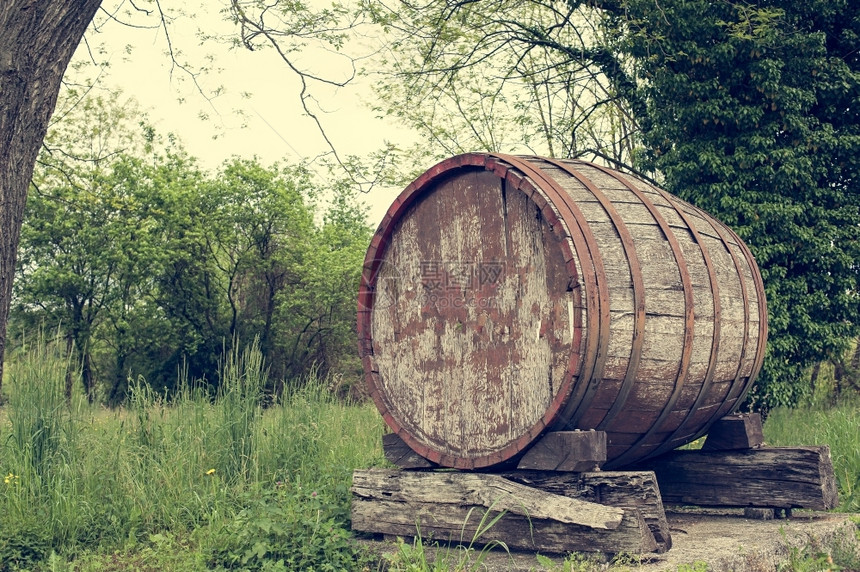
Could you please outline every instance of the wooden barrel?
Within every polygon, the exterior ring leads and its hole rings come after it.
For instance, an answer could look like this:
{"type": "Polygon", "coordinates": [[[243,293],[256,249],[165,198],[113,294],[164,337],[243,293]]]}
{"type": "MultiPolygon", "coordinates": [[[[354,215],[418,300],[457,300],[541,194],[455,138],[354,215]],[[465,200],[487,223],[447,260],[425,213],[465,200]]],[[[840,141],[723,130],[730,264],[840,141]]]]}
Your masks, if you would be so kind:
{"type": "Polygon", "coordinates": [[[607,432],[609,468],[617,468],[675,448],[705,434],[712,422],[736,409],[762,365],[766,338],[766,307],[761,276],[749,250],[733,231],[698,209],[638,178],[582,161],[488,154],[465,154],[440,162],[409,185],[393,203],[373,238],[365,260],[358,301],[359,346],[369,392],[389,427],[419,454],[443,466],[470,469],[511,463],[547,430],[595,429],[607,432]]]}

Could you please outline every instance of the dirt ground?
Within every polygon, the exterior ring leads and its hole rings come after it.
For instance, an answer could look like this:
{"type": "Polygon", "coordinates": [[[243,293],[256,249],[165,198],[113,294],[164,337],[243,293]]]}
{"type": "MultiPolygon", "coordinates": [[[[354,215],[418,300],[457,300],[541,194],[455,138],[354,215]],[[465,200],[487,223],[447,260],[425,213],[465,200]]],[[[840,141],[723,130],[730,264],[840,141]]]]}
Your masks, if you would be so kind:
{"type": "Polygon", "coordinates": [[[799,550],[808,546],[817,552],[835,544],[845,549],[860,552],[860,546],[854,533],[855,526],[849,519],[849,515],[832,513],[796,512],[789,519],[759,520],[745,518],[742,511],[701,511],[667,512],[673,543],[672,549],[635,569],[646,571],[676,570],[680,565],[706,561],[709,571],[756,572],[771,572],[790,561],[792,546],[799,550]]]}
{"type": "MultiPolygon", "coordinates": [[[[794,512],[789,519],[761,520],[745,518],[741,510],[682,509],[677,511],[666,511],[674,546],[664,554],[643,555],[639,562],[623,564],[606,570],[631,570],[649,572],[688,570],[701,570],[702,563],[707,563],[708,572],[770,572],[793,569],[784,567],[791,561],[793,546],[796,558],[805,547],[811,547],[816,553],[833,546],[860,554],[860,545],[855,534],[856,525],[851,522],[850,515],[837,513],[794,512]]],[[[483,570],[506,572],[539,572],[547,569],[539,565],[535,554],[518,552],[510,554],[495,550],[490,557],[483,561],[483,570]]],[[[384,554],[393,544],[377,543],[375,548],[384,554]]],[[[555,556],[554,562],[560,564],[563,559],[555,556]]]]}

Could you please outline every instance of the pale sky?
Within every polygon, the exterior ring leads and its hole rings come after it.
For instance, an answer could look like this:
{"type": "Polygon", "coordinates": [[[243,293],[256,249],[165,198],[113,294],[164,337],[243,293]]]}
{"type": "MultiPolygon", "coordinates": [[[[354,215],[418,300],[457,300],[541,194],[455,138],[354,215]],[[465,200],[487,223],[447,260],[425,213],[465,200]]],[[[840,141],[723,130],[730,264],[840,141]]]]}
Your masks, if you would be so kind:
{"type": "MultiPolygon", "coordinates": [[[[201,96],[183,71],[171,68],[163,30],[132,28],[114,23],[103,25],[100,33],[88,32],[86,37],[91,47],[102,43],[106,53],[100,57],[111,63],[106,82],[119,87],[138,101],[160,133],[172,132],[179,135],[189,153],[199,158],[205,167],[212,168],[234,155],[250,158],[256,155],[266,165],[275,161],[295,163],[302,159],[310,159],[329,150],[312,119],[303,115],[298,98],[300,87],[297,78],[271,50],[230,49],[209,43],[202,46],[193,33],[199,25],[229,33],[232,29],[231,24],[222,22],[219,15],[198,11],[195,20],[179,20],[169,29],[174,49],[182,51],[190,62],[224,69],[201,76],[200,81],[204,89],[223,86],[225,92],[209,103],[201,96]],[[205,121],[198,118],[201,111],[210,117],[205,121]],[[245,118],[236,115],[235,110],[243,110],[245,118]],[[207,57],[214,57],[208,65],[207,57]]],[[[376,119],[366,103],[372,98],[371,90],[358,81],[343,88],[314,89],[327,113],[320,115],[327,133],[341,155],[362,155],[383,145],[385,140],[404,145],[414,140],[414,135],[388,121],[376,119]]],[[[377,189],[371,190],[364,200],[371,206],[371,223],[376,224],[400,189],[377,189]]],[[[319,73],[346,74],[343,62],[319,53],[309,53],[305,61],[319,69],[319,73]]],[[[211,0],[203,4],[211,10],[214,4],[211,0]]],[[[83,43],[78,56],[86,55],[83,43]]]]}

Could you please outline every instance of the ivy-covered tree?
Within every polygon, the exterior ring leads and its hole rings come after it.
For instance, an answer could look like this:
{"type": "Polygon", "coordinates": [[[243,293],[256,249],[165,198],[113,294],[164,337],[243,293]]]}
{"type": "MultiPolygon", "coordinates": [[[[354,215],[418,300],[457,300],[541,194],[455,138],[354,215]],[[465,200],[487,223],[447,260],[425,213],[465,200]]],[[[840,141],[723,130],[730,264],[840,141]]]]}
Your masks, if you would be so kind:
{"type": "Polygon", "coordinates": [[[807,386],[801,383],[802,369],[816,362],[841,356],[860,329],[860,102],[860,4],[846,0],[738,2],[631,0],[603,5],[619,16],[612,23],[625,32],[619,47],[632,56],[641,86],[638,92],[646,107],[640,123],[648,152],[646,166],[662,173],[667,189],[710,212],[734,228],[750,246],[762,271],[769,308],[769,344],[764,370],[751,396],[753,403],[766,406],[795,403],[807,386]]]}

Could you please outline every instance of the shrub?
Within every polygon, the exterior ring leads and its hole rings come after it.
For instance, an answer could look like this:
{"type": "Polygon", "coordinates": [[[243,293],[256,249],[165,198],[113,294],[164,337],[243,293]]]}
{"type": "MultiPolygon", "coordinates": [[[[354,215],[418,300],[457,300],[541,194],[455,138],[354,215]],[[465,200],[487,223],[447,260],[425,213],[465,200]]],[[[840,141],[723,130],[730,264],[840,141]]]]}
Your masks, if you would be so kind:
{"type": "Polygon", "coordinates": [[[288,570],[344,571],[362,568],[369,558],[358,546],[352,538],[343,515],[343,500],[323,491],[311,490],[302,486],[301,482],[289,483],[279,482],[272,488],[252,491],[245,496],[246,506],[232,519],[208,532],[205,541],[208,565],[230,569],[269,570],[275,569],[288,570]]]}

